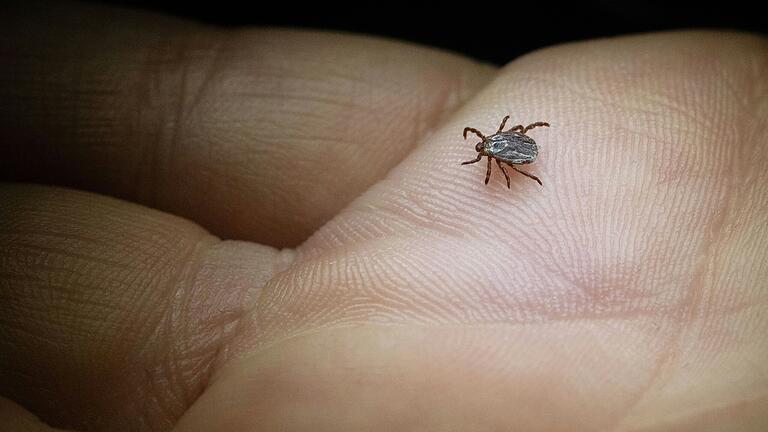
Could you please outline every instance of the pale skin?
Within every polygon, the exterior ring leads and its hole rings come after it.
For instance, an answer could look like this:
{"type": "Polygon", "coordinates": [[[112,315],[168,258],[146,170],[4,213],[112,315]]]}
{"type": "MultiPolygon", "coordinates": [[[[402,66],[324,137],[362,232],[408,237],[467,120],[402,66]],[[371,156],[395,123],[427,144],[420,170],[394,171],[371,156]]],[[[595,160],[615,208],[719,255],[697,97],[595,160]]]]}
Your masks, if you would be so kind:
{"type": "Polygon", "coordinates": [[[360,36],[254,29],[225,32],[178,20],[65,3],[58,24],[6,14],[3,32],[19,42],[2,51],[0,83],[0,140],[0,196],[0,396],[0,430],[195,431],[681,431],[766,431],[768,398],[768,223],[768,45],[763,38],[739,33],[681,32],[589,41],[540,50],[496,68],[433,49],[360,36]],[[480,167],[458,165],[475,157],[474,142],[461,137],[466,125],[492,132],[507,113],[517,125],[545,119],[556,127],[535,129],[540,157],[525,169],[546,180],[544,188],[522,176],[493,175],[486,187],[480,167]],[[114,22],[115,26],[83,25],[83,20],[114,22]]]}

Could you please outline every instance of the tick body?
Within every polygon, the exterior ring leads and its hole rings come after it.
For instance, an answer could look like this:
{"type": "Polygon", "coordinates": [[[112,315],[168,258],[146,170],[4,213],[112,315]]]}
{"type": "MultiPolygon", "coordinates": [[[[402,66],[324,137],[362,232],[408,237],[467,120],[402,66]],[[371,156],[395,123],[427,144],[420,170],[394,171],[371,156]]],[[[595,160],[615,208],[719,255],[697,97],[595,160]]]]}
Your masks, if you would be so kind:
{"type": "Polygon", "coordinates": [[[534,140],[526,135],[527,131],[536,127],[544,126],[549,127],[547,122],[535,122],[527,126],[517,125],[506,131],[502,131],[510,116],[505,116],[495,134],[486,136],[476,129],[469,127],[464,128],[463,136],[466,140],[468,131],[475,134],[483,140],[475,145],[475,149],[478,153],[476,159],[461,163],[464,165],[479,162],[484,156],[488,157],[485,184],[488,184],[491,172],[492,159],[495,159],[496,163],[501,170],[505,177],[508,188],[510,188],[510,178],[502,164],[506,164],[514,170],[536,181],[542,186],[542,182],[536,176],[518,169],[515,165],[519,165],[532,163],[538,157],[538,147],[534,140]]]}

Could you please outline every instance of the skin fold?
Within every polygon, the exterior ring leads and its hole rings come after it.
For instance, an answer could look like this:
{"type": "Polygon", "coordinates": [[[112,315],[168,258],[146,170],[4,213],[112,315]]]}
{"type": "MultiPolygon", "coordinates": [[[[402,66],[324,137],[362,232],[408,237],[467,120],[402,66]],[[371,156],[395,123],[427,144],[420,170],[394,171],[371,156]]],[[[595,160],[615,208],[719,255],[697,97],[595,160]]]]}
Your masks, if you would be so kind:
{"type": "Polygon", "coordinates": [[[539,431],[762,431],[768,429],[768,247],[768,43],[764,37],[732,32],[670,32],[580,42],[543,49],[518,58],[499,69],[435,49],[359,35],[272,29],[219,29],[162,16],[90,5],[44,4],[45,10],[4,6],[0,34],[0,360],[0,430],[23,431],[539,431]],[[475,157],[476,138],[460,136],[466,125],[491,133],[508,113],[510,125],[546,121],[552,125],[529,132],[541,148],[538,160],[524,169],[542,179],[543,186],[512,172],[510,190],[498,170],[484,186],[485,164],[458,165],[475,157]]]}

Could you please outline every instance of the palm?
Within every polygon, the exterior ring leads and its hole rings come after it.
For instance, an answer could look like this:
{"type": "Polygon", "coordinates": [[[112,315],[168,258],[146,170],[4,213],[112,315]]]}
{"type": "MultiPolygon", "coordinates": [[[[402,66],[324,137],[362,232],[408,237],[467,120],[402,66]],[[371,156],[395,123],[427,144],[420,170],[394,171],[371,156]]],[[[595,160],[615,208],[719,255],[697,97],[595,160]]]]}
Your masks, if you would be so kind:
{"type": "MultiPolygon", "coordinates": [[[[55,425],[97,429],[168,429],[178,421],[177,430],[703,430],[710,426],[757,430],[768,421],[758,410],[765,402],[764,286],[766,275],[764,241],[766,158],[759,150],[766,138],[764,80],[766,59],[753,38],[682,34],[589,43],[551,49],[523,58],[499,72],[444,54],[378,42],[371,59],[366,41],[343,38],[360,57],[343,66],[371,89],[348,95],[349,82],[327,91],[338,80],[330,71],[306,72],[328,93],[292,104],[292,110],[266,109],[260,93],[229,92],[233,76],[246,81],[237,85],[253,90],[252,75],[272,70],[259,51],[312,39],[311,35],[256,33],[240,46],[199,95],[173,159],[145,187],[121,189],[118,180],[95,189],[178,213],[224,236],[279,246],[301,244],[281,252],[255,243],[218,241],[187,221],[111,199],[70,191],[14,186],[3,187],[3,218],[21,221],[2,232],[7,261],[58,240],[44,236],[19,244],[18,237],[38,226],[60,228],[68,245],[110,232],[119,247],[98,244],[115,258],[99,262],[81,284],[56,284],[86,305],[109,304],[103,317],[97,307],[75,311],[93,319],[61,329],[46,322],[27,322],[17,307],[10,322],[30,333],[71,332],[72,353],[47,358],[39,347],[17,348],[14,361],[3,363],[15,398],[55,425]],[[491,134],[506,113],[514,124],[546,120],[553,126],[528,132],[541,146],[539,161],[525,169],[543,180],[543,187],[513,172],[509,190],[499,171],[483,186],[484,166],[458,164],[473,157],[475,140],[460,137],[465,125],[491,134]],[[51,210],[42,224],[35,202],[62,201],[68,203],[66,218],[51,210]],[[234,134],[236,142],[197,154],[196,140],[215,143],[234,134]],[[75,336],[103,321],[97,339],[75,336]],[[222,118],[246,126],[234,132],[218,125],[222,118]],[[709,72],[711,46],[720,50],[715,71],[709,72]],[[118,267],[141,276],[109,279],[118,267]],[[100,212],[134,224],[87,217],[100,212]],[[57,382],[54,401],[38,397],[57,382]],[[79,366],[94,350],[99,361],[79,366]],[[188,179],[179,190],[178,176],[188,179]]],[[[22,277],[8,288],[8,297],[40,286],[22,277]]],[[[322,38],[312,42],[321,61],[333,50],[322,38]]],[[[295,77],[288,73],[276,87],[289,90],[295,77]]],[[[281,66],[307,57],[300,53],[280,60],[281,66]]]]}

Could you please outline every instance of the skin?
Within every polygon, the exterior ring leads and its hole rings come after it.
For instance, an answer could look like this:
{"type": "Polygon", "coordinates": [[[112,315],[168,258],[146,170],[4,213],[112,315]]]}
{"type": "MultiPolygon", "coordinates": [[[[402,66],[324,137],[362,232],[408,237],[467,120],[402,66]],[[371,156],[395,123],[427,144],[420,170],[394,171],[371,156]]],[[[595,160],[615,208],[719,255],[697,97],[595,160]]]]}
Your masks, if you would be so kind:
{"type": "Polygon", "coordinates": [[[755,35],[721,32],[675,32],[581,42],[539,50],[498,69],[438,50],[363,36],[253,29],[227,31],[163,17],[83,5],[53,4],[43,18],[35,8],[2,11],[0,63],[0,172],[6,181],[0,185],[0,395],[0,431],[393,431],[762,431],[768,427],[768,247],[768,42],[755,35]],[[491,132],[506,113],[514,124],[545,120],[554,126],[534,131],[541,155],[527,170],[546,181],[543,188],[521,175],[512,176],[510,190],[499,172],[483,185],[484,166],[458,164],[474,157],[474,142],[460,137],[465,125],[491,132]]]}

